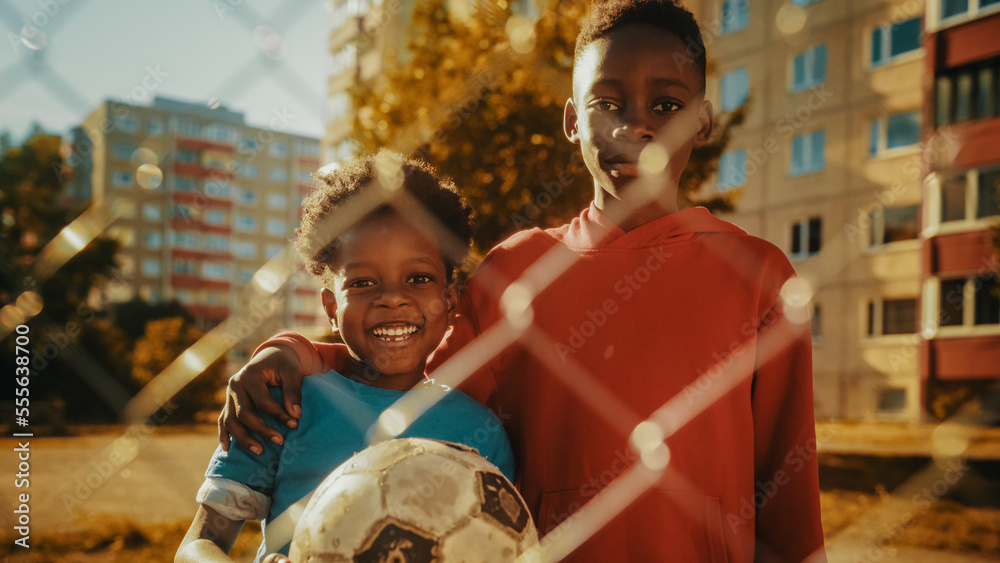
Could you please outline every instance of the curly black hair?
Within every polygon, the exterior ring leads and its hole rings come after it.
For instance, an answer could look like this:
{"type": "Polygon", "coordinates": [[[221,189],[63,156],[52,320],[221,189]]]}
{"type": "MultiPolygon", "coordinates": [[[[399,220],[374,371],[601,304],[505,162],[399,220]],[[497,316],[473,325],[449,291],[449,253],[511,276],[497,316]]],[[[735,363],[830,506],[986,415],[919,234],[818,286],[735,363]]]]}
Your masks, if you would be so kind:
{"type": "Polygon", "coordinates": [[[452,180],[439,177],[435,170],[426,162],[411,158],[383,149],[373,154],[360,155],[339,167],[325,167],[313,175],[316,188],[302,201],[302,214],[300,226],[296,230],[295,247],[305,260],[307,269],[312,273],[326,280],[339,249],[339,238],[331,238],[328,233],[344,231],[335,225],[335,212],[342,209],[368,189],[378,187],[388,190],[388,202],[379,204],[353,224],[375,216],[399,213],[434,234],[438,240],[449,280],[468,253],[474,232],[471,207],[463,200],[452,180]],[[395,183],[401,183],[397,190],[411,196],[403,200],[391,193],[395,183]],[[419,202],[421,209],[414,209],[406,200],[419,202]]]}
{"type": "Polygon", "coordinates": [[[670,0],[609,0],[604,2],[594,1],[577,37],[574,55],[574,68],[587,46],[618,28],[628,24],[649,24],[672,33],[681,39],[687,47],[684,62],[692,62],[700,77],[700,87],[704,91],[707,62],[707,57],[700,28],[693,14],[683,7],[670,0]]]}

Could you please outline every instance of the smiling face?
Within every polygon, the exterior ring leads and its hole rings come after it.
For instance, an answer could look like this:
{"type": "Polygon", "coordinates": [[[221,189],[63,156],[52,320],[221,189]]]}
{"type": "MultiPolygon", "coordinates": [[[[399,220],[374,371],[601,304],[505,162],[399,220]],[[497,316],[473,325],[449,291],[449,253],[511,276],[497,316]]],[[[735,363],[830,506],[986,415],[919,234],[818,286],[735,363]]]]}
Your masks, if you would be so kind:
{"type": "Polygon", "coordinates": [[[706,143],[712,135],[712,110],[710,102],[705,100],[701,77],[688,56],[684,42],[675,34],[649,24],[626,24],[588,44],[574,66],[574,96],[566,104],[564,118],[565,132],[570,141],[580,145],[584,161],[595,180],[595,201],[601,209],[608,198],[621,199],[627,185],[639,175],[638,159],[643,148],[655,141],[664,144],[669,158],[666,171],[668,183],[658,204],[676,211],[676,191],[680,176],[690,156],[692,147],[706,143]]]}
{"type": "Polygon", "coordinates": [[[454,285],[448,282],[443,259],[437,242],[396,212],[367,218],[342,234],[336,258],[331,266],[333,286],[322,290],[323,303],[332,324],[340,333],[352,356],[378,371],[377,377],[369,382],[372,386],[403,390],[409,389],[423,378],[427,357],[440,343],[450,323],[457,300],[454,285]]]}

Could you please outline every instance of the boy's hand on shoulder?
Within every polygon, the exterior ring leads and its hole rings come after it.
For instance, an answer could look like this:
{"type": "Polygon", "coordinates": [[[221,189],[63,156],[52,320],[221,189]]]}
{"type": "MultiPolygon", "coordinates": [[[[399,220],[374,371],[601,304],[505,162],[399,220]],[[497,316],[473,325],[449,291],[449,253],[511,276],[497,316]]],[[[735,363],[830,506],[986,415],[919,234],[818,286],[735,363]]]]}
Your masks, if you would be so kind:
{"type": "Polygon", "coordinates": [[[266,413],[291,428],[295,428],[301,415],[301,385],[304,376],[301,372],[299,359],[295,352],[283,346],[271,346],[258,353],[238,372],[230,378],[226,393],[226,403],[218,419],[218,429],[220,442],[224,450],[229,451],[231,436],[238,443],[256,454],[263,453],[263,446],[250,436],[251,431],[279,445],[283,440],[280,433],[268,426],[258,413],[266,413]],[[267,389],[281,385],[284,397],[284,407],[274,400],[267,389]]]}

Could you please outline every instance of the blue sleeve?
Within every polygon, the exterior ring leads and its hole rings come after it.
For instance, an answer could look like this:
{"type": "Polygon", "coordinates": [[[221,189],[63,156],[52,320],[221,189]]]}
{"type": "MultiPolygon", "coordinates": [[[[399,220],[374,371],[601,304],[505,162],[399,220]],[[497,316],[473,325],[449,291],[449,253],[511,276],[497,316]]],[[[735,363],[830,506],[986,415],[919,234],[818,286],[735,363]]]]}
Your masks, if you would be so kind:
{"type": "MultiPolygon", "coordinates": [[[[273,490],[277,470],[283,447],[263,438],[255,434],[251,435],[263,445],[263,453],[257,455],[232,440],[229,451],[224,451],[219,445],[211,459],[205,476],[229,479],[249,486],[263,492],[273,490]]],[[[277,429],[285,437],[290,429],[263,412],[259,414],[269,426],[277,429]]],[[[271,394],[280,404],[282,400],[281,389],[271,388],[271,394]]]]}
{"type": "MultiPolygon", "coordinates": [[[[516,471],[516,465],[510,442],[499,418],[491,411],[470,397],[466,396],[471,412],[467,415],[467,420],[470,424],[465,436],[463,443],[476,448],[486,459],[499,468],[511,483],[515,483],[516,471]]],[[[462,393],[460,390],[451,393],[462,393]]]]}

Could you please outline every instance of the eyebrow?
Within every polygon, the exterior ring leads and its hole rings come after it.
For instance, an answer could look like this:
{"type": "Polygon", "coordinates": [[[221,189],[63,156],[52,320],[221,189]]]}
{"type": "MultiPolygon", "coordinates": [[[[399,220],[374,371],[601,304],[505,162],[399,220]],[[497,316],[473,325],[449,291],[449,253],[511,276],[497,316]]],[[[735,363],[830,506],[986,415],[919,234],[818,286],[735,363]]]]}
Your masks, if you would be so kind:
{"type": "MultiPolygon", "coordinates": [[[[668,86],[678,87],[683,89],[690,93],[692,90],[686,83],[678,79],[664,78],[655,78],[651,80],[655,85],[662,86],[668,86]]],[[[593,87],[602,86],[614,86],[619,87],[623,85],[623,81],[616,78],[605,78],[594,82],[593,87]]]]}

